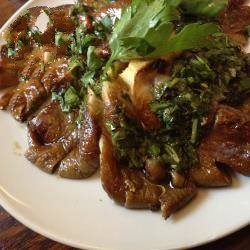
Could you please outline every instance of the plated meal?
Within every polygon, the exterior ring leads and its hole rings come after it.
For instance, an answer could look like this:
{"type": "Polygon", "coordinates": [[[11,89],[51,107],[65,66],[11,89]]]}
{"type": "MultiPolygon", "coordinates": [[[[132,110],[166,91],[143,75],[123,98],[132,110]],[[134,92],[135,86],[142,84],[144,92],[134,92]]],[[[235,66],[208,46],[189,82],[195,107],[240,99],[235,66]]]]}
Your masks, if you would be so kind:
{"type": "Polygon", "coordinates": [[[22,14],[9,28],[5,34],[6,44],[1,47],[0,74],[0,108],[8,110],[16,120],[27,123],[29,146],[25,154],[26,158],[45,172],[53,173],[65,178],[76,179],[88,178],[100,169],[101,181],[104,189],[115,202],[127,208],[136,208],[156,210],[161,209],[163,217],[167,218],[195,198],[199,187],[225,187],[231,185],[233,171],[250,177],[250,57],[244,50],[250,31],[250,7],[244,5],[245,1],[185,0],[161,0],[139,1],[83,1],[75,4],[52,8],[44,7],[35,7],[22,14]],[[48,16],[47,27],[42,32],[36,25],[37,20],[41,14],[48,16]]]}

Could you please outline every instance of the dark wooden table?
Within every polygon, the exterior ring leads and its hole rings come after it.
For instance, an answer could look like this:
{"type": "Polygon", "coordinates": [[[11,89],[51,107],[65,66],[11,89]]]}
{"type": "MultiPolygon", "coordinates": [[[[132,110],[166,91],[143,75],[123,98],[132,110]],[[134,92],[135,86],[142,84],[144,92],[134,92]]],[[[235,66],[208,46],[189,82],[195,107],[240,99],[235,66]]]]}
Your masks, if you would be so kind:
{"type": "MultiPolygon", "coordinates": [[[[42,249],[67,250],[72,248],[65,246],[50,240],[32,231],[17,221],[12,217],[0,206],[0,249],[15,249],[19,250],[24,249],[42,249]]],[[[202,250],[200,249],[209,250],[222,250],[226,249],[231,250],[250,250],[250,226],[249,226],[227,237],[217,241],[198,248],[192,250],[202,250]]],[[[0,27],[7,20],[16,9],[26,2],[26,0],[0,0],[0,27]]]]}

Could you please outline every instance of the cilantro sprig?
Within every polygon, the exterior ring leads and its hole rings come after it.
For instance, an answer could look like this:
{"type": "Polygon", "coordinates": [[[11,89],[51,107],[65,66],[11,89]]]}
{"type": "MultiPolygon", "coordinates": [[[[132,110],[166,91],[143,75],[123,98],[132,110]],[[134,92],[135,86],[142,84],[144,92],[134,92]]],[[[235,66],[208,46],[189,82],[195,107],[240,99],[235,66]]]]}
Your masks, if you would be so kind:
{"type": "Polygon", "coordinates": [[[213,23],[207,23],[203,24],[197,23],[192,23],[185,26],[181,31],[176,34],[175,31],[174,23],[180,19],[181,15],[179,10],[181,10],[181,5],[183,1],[179,0],[173,0],[169,1],[163,0],[154,0],[150,1],[134,0],[131,5],[123,10],[121,17],[116,23],[111,37],[109,43],[112,53],[110,59],[107,64],[106,69],[110,67],[112,63],[117,60],[127,61],[132,59],[147,58],[152,58],[166,55],[167,54],[173,52],[181,51],[189,49],[206,47],[212,44],[211,36],[220,31],[217,25],[213,23]]]}

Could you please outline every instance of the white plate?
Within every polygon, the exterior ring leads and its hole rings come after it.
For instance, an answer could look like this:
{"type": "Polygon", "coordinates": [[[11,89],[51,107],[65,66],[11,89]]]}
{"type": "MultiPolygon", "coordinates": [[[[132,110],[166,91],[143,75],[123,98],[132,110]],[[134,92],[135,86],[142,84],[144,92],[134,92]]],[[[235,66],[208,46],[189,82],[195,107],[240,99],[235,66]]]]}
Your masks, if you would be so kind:
{"type": "MultiPolygon", "coordinates": [[[[0,112],[0,203],[7,211],[24,224],[37,232],[57,241],[79,248],[90,249],[109,249],[129,250],[138,249],[142,250],[151,249],[170,249],[185,248],[205,243],[226,235],[250,223],[250,178],[236,176],[233,186],[225,189],[201,190],[195,201],[166,221],[161,218],[160,213],[145,211],[127,210],[114,204],[103,191],[98,174],[87,180],[76,181],[63,179],[43,173],[25,159],[23,153],[27,145],[25,126],[15,122],[11,116],[4,112],[0,112]],[[17,143],[21,144],[21,149],[17,147],[17,143]]],[[[27,8],[39,5],[55,6],[73,2],[73,0],[33,0],[28,3],[11,18],[1,31],[5,29],[14,18],[27,8]]]]}

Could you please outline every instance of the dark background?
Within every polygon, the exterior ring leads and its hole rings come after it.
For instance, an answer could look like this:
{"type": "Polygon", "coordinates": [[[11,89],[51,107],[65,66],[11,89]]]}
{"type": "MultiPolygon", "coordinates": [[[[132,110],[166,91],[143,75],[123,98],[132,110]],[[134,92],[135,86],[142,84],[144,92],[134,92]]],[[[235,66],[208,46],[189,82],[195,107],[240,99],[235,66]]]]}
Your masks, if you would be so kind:
{"type": "MultiPolygon", "coordinates": [[[[0,206],[0,249],[3,250],[15,249],[19,250],[26,249],[40,249],[69,250],[73,249],[50,240],[42,236],[37,234],[26,227],[17,221],[12,217],[0,206]]],[[[192,250],[250,250],[250,226],[249,226],[227,237],[201,247],[195,248],[192,250]]],[[[28,1],[24,0],[0,0],[0,28],[8,18],[23,4],[28,1]]]]}

